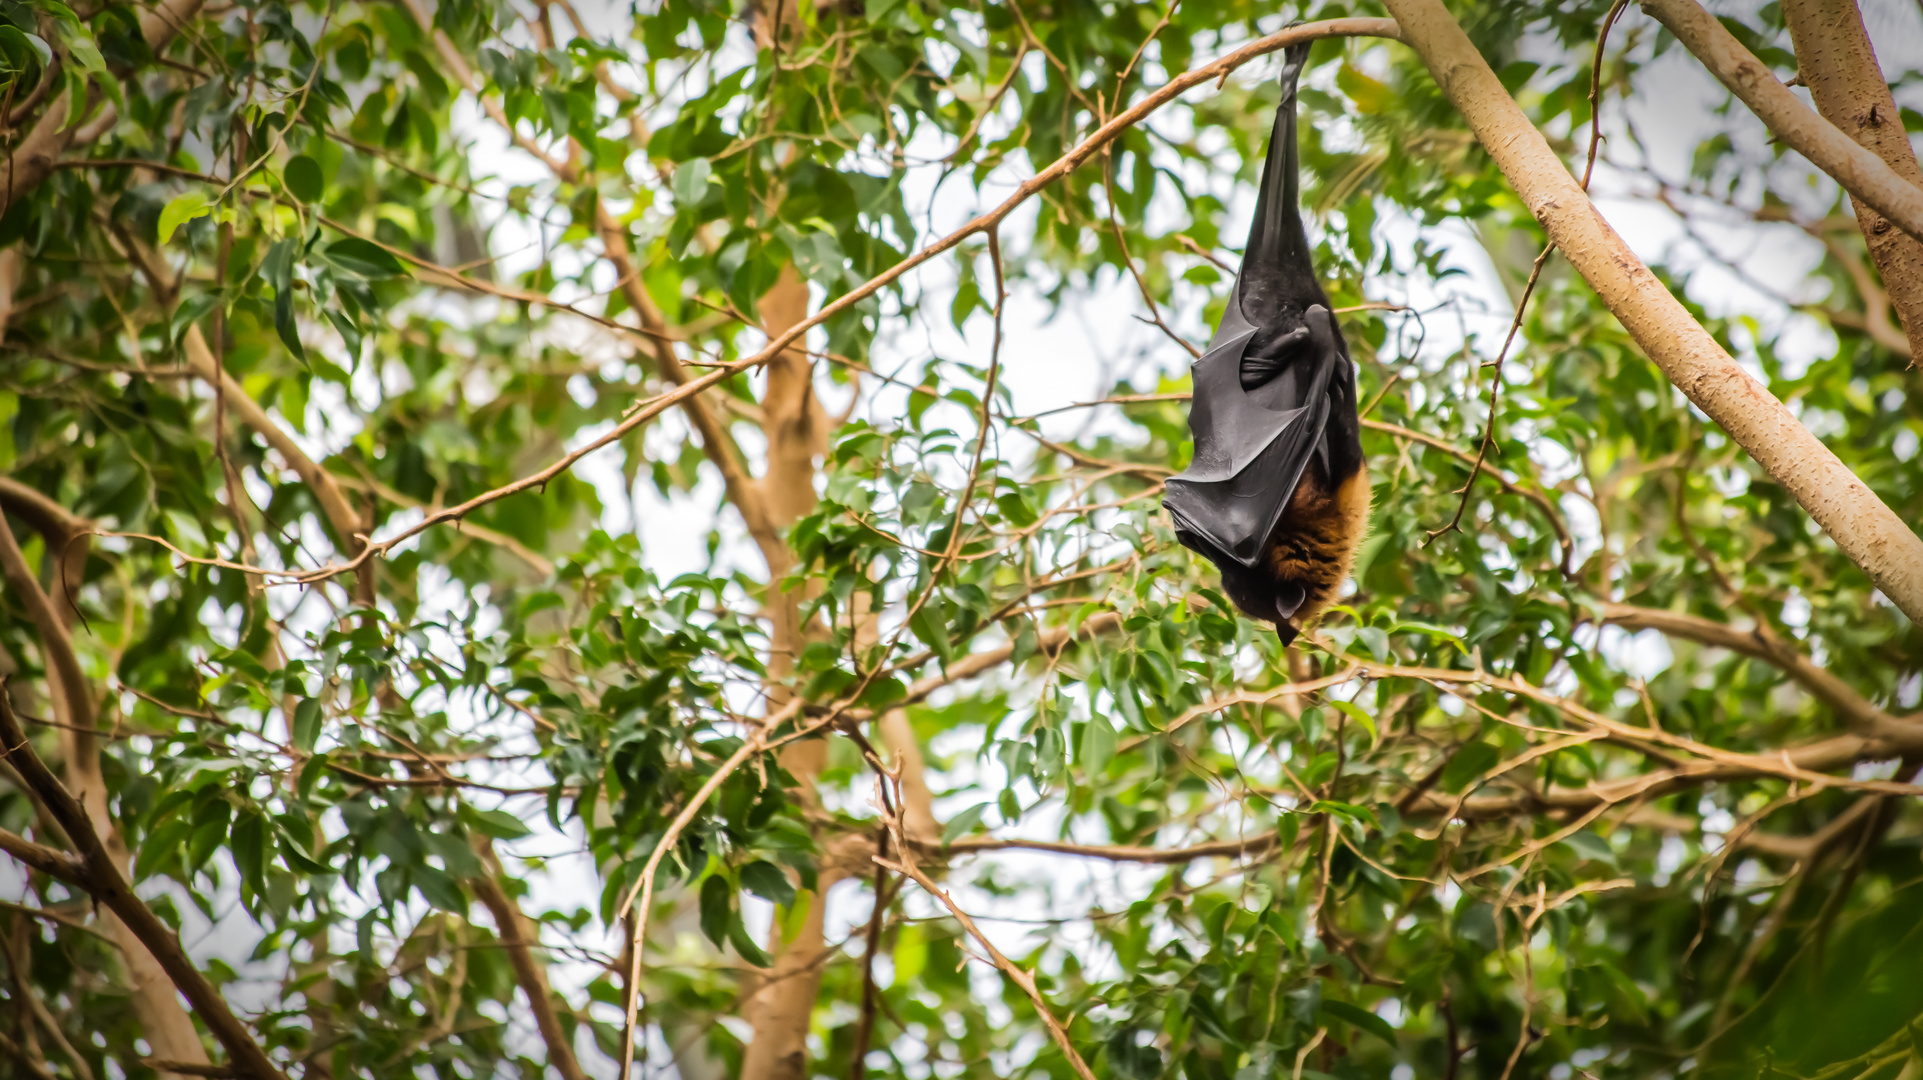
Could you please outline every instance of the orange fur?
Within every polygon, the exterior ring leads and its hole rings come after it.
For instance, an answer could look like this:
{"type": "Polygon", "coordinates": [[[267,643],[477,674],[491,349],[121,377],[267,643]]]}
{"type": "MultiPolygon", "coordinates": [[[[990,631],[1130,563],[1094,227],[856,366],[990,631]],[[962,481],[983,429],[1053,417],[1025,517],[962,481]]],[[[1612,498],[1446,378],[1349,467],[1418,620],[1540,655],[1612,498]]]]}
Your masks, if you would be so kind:
{"type": "Polygon", "coordinates": [[[1318,463],[1311,463],[1298,485],[1268,553],[1270,569],[1276,579],[1301,583],[1307,598],[1290,622],[1298,628],[1308,625],[1335,600],[1342,582],[1350,575],[1361,540],[1366,533],[1372,490],[1364,468],[1348,478],[1332,493],[1318,463]]]}

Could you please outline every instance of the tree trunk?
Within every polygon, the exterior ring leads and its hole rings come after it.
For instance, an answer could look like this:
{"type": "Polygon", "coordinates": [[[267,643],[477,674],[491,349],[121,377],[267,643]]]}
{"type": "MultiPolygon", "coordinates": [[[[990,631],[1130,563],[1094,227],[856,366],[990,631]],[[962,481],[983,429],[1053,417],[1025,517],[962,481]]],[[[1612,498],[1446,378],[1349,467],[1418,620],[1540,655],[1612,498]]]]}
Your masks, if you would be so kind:
{"type": "MultiPolygon", "coordinates": [[[[742,1080],[802,1080],[806,1075],[806,1038],[821,979],[826,894],[839,877],[824,866],[802,927],[792,941],[784,941],[779,924],[770,929],[769,951],[775,962],[773,970],[753,983],[743,999],[743,1011],[755,1033],[744,1055],[742,1080]]],[[[762,406],[769,449],[766,472],[756,486],[775,528],[785,528],[815,509],[815,460],[825,444],[826,422],[812,387],[812,362],[800,348],[789,348],[770,361],[762,406]]],[[[808,634],[800,619],[801,591],[783,592],[779,583],[793,570],[793,555],[784,544],[763,545],[770,577],[763,609],[773,625],[772,654],[769,658],[770,711],[782,707],[789,700],[784,683],[808,634]]],[[[807,318],[808,287],[790,265],[759,304],[766,329],[772,338],[807,318]]],[[[814,801],[813,784],[826,762],[826,742],[815,739],[792,744],[781,752],[781,765],[798,781],[800,799],[814,801]]]]}

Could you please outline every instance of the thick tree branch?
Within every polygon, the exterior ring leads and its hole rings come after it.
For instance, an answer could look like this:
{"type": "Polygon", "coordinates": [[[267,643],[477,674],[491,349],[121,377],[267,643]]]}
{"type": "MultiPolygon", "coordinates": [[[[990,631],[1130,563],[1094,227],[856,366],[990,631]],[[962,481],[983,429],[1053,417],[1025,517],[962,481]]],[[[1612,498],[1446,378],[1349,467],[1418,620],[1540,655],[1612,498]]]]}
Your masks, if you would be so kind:
{"type": "MultiPolygon", "coordinates": [[[[1887,163],[1899,178],[1923,188],[1923,172],[1866,31],[1861,14],[1854,0],[1785,0],[1781,7],[1794,44],[1800,81],[1809,89],[1821,115],[1887,163]]],[[[1911,358],[1923,353],[1923,243],[1896,228],[1870,205],[1852,197],[1857,220],[1907,338],[1902,353],[1911,358]]],[[[1887,333],[1880,312],[1870,311],[1870,333],[1883,343],[1887,333]]]]}
{"type": "Polygon", "coordinates": [[[66,627],[33,573],[4,515],[0,515],[0,573],[33,622],[50,679],[56,683],[58,718],[69,727],[89,734],[79,746],[87,752],[95,752],[91,733],[94,721],[94,707],[89,682],[81,668],[66,627]]]}
{"type": "Polygon", "coordinates": [[[93,529],[92,521],[74,514],[40,491],[9,477],[0,477],[0,509],[23,520],[43,536],[53,569],[54,589],[49,598],[63,627],[71,626],[77,612],[76,591],[81,584],[90,547],[88,538],[93,529]]]}
{"type": "Polygon", "coordinates": [[[64,852],[35,843],[9,831],[0,830],[0,851],[14,858],[33,870],[66,883],[78,885],[84,874],[84,869],[78,860],[64,852]]]}
{"type": "Polygon", "coordinates": [[[1870,206],[1913,238],[1923,238],[1923,188],[1897,174],[1883,159],[1842,132],[1795,96],[1711,14],[1693,0],[1640,0],[1645,11],[1668,28],[1697,59],[1764,122],[1770,131],[1839,183],[1854,198],[1870,206]]]}
{"type": "MultiPolygon", "coordinates": [[[[1763,386],[1737,365],[1615,233],[1535,127],[1528,120],[1440,0],[1386,0],[1412,46],[1555,243],[1668,378],[1729,435],[1803,506],[1844,552],[1912,620],[1923,621],[1923,541],[1763,386]]],[[[1673,0],[1651,0],[1653,7],[1673,0]]]]}
{"type": "MultiPolygon", "coordinates": [[[[238,1069],[256,1080],[286,1080],[217,990],[187,956],[176,936],[137,895],[94,828],[87,809],[55,778],[35,752],[18,723],[4,693],[0,691],[0,756],[15,768],[38,804],[42,805],[77,847],[78,860],[66,859],[67,874],[61,879],[86,891],[98,903],[110,909],[152,955],[229,1056],[238,1069]]],[[[53,873],[60,865],[39,856],[45,872],[53,873]]]]}

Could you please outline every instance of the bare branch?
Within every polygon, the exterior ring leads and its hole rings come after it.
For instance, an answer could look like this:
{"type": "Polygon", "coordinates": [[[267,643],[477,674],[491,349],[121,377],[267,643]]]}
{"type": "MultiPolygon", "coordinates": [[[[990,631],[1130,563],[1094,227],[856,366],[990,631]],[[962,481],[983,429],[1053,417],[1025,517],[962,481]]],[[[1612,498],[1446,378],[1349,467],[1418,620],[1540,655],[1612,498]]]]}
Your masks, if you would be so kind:
{"type": "Polygon", "coordinates": [[[1763,121],[1770,131],[1834,179],[1855,199],[1867,204],[1913,238],[1923,239],[1923,188],[1897,174],[1882,158],[1849,137],[1806,105],[1787,88],[1714,17],[1693,0],[1641,0],[1644,10],[1663,24],[1698,60],[1763,121]]]}
{"type": "Polygon", "coordinates": [[[1828,670],[1817,665],[1761,627],[1746,631],[1730,625],[1687,614],[1616,603],[1603,603],[1599,610],[1605,622],[1632,630],[1654,629],[1666,635],[1726,649],[1774,665],[1828,706],[1853,729],[1872,735],[1889,734],[1907,738],[1917,727],[1876,706],[1828,670]]]}

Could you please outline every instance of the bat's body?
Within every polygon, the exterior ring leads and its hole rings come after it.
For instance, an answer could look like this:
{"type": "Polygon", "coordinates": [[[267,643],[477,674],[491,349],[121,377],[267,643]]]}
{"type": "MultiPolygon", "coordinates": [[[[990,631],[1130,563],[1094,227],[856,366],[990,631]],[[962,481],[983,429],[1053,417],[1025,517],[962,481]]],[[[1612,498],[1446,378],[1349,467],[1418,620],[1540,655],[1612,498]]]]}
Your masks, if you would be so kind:
{"type": "Polygon", "coordinates": [[[1244,261],[1223,319],[1204,355],[1194,363],[1190,425],[1196,451],[1189,469],[1168,481],[1165,501],[1180,541],[1218,565],[1228,597],[1249,616],[1274,623],[1285,645],[1335,598],[1366,528],[1370,489],[1363,466],[1353,365],[1316,275],[1299,212],[1295,87],[1309,47],[1289,49],[1282,79],[1284,94],[1278,108],[1244,261]]]}

